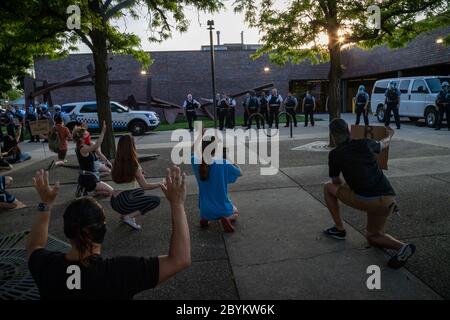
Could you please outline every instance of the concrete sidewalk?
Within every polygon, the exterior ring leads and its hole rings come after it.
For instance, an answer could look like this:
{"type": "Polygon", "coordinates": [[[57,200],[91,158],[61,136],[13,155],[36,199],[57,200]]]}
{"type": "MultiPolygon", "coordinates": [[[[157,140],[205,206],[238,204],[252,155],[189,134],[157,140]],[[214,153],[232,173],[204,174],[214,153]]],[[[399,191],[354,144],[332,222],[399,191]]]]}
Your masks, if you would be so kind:
{"type": "MultiPolygon", "coordinates": [[[[261,176],[258,165],[243,165],[244,175],[230,189],[230,196],[241,214],[234,234],[223,234],[215,222],[206,231],[198,226],[198,190],[190,166],[182,166],[188,173],[188,195],[186,206],[191,232],[193,264],[189,269],[155,290],[150,290],[139,295],[137,299],[437,299],[450,297],[449,250],[445,244],[450,238],[450,220],[447,210],[449,202],[450,168],[446,165],[450,159],[450,133],[443,131],[437,134],[443,139],[436,142],[436,137],[430,129],[406,125],[396,135],[391,151],[390,168],[387,172],[397,192],[402,217],[391,216],[388,231],[406,241],[412,240],[418,245],[418,252],[405,269],[393,270],[387,268],[388,253],[368,246],[363,236],[365,214],[343,207],[348,235],[347,241],[337,241],[323,236],[322,230],[332,225],[332,221],[323,203],[322,186],[327,179],[327,152],[297,151],[291,149],[308,143],[327,139],[327,121],[322,121],[313,128],[298,128],[294,131],[295,139],[288,139],[287,130],[283,129],[280,145],[280,170],[276,176],[261,176]],[[381,267],[381,290],[369,290],[366,285],[367,269],[371,264],[381,267]],[[420,143],[416,142],[414,136],[422,136],[420,143]],[[412,139],[408,131],[415,132],[412,139]]],[[[108,231],[104,245],[104,256],[121,254],[144,255],[157,255],[167,253],[170,234],[170,220],[168,204],[164,199],[160,207],[139,220],[144,229],[136,232],[121,224],[116,213],[111,209],[108,200],[101,200],[107,211],[108,231]]],[[[50,160],[42,160],[38,146],[29,146],[35,158],[20,165],[11,173],[19,184],[10,191],[30,206],[24,209],[0,213],[0,235],[8,234],[29,228],[36,213],[34,209],[37,199],[31,186],[31,175],[37,168],[45,166],[50,160]]],[[[155,152],[161,155],[158,160],[143,163],[145,173],[154,181],[159,181],[169,163],[172,142],[168,133],[157,133],[140,139],[137,146],[143,152],[155,152]]],[[[64,240],[61,211],[74,196],[76,169],[58,168],[51,171],[52,176],[58,177],[64,183],[51,220],[50,233],[64,240]]],[[[160,190],[150,193],[162,196],[160,190]]]]}

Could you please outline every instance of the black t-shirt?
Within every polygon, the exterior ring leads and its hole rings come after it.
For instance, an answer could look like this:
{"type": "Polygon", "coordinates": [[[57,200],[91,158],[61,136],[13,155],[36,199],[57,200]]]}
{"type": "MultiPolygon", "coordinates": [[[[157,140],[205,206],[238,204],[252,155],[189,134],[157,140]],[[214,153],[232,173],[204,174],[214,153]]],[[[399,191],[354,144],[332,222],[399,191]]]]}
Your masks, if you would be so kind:
{"type": "Polygon", "coordinates": [[[378,164],[375,153],[381,153],[381,144],[376,141],[368,139],[358,139],[356,140],[350,140],[340,145],[329,153],[329,174],[331,178],[338,177],[342,173],[349,187],[358,195],[368,197],[373,197],[387,195],[396,195],[390,183],[383,173],[378,164]]]}
{"type": "Polygon", "coordinates": [[[31,255],[28,263],[30,271],[39,289],[41,299],[53,299],[57,300],[80,299],[86,300],[103,299],[132,299],[134,295],[140,292],[154,287],[158,284],[159,278],[159,261],[157,257],[153,258],[135,257],[122,256],[106,259],[99,256],[90,257],[88,266],[83,266],[80,262],[68,261],[65,258],[65,254],[61,252],[49,251],[45,249],[37,249],[31,255]],[[72,283],[70,277],[76,275],[73,270],[68,272],[69,266],[78,266],[80,271],[81,288],[69,290],[67,282],[72,283]]]}

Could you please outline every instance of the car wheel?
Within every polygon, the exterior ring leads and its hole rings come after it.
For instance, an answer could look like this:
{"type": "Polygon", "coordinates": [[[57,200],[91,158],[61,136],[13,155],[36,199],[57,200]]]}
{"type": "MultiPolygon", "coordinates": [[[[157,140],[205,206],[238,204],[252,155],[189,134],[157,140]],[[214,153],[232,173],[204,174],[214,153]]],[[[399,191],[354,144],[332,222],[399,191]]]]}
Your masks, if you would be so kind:
{"type": "Polygon", "coordinates": [[[378,105],[377,112],[377,118],[379,122],[384,123],[385,121],[385,115],[384,108],[381,104],[379,107],[378,105]]]}
{"type": "Polygon", "coordinates": [[[138,136],[142,135],[146,132],[147,128],[146,123],[140,120],[134,120],[130,125],[129,130],[132,134],[134,136],[138,136]]]}
{"type": "Polygon", "coordinates": [[[409,117],[410,121],[415,122],[416,122],[420,119],[417,117],[409,117]]]}
{"type": "Polygon", "coordinates": [[[435,109],[430,107],[429,109],[428,107],[425,113],[425,122],[427,126],[431,128],[435,126],[437,122],[437,117],[438,117],[437,113],[435,109]]]}

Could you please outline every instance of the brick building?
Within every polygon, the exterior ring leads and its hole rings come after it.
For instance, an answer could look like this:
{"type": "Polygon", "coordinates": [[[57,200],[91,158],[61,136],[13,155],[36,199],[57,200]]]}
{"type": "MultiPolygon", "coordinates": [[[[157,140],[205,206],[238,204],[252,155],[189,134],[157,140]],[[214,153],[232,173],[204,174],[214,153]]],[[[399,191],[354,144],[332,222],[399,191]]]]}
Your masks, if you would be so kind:
{"type": "MultiPolygon", "coordinates": [[[[128,80],[128,84],[110,85],[110,96],[112,100],[121,101],[133,94],[137,100],[147,101],[147,87],[151,87],[151,96],[181,104],[189,91],[197,98],[211,98],[211,87],[210,52],[203,47],[197,51],[182,51],[150,52],[154,62],[144,75],[140,65],[133,57],[125,55],[115,55],[110,57],[110,80],[128,80]]],[[[436,41],[450,32],[450,27],[419,36],[406,47],[398,50],[391,50],[383,46],[367,51],[357,48],[344,50],[342,60],[344,69],[342,82],[343,98],[342,111],[351,110],[351,99],[360,83],[365,84],[370,91],[375,80],[388,77],[422,75],[450,75],[450,48],[442,45],[436,41]]],[[[307,88],[318,98],[319,110],[325,111],[327,86],[328,64],[313,65],[306,63],[281,67],[270,64],[267,57],[255,60],[249,59],[254,50],[254,46],[238,44],[225,44],[216,49],[216,79],[218,92],[234,93],[271,82],[276,86],[284,97],[289,89],[301,98],[307,88]]],[[[50,83],[59,82],[86,74],[86,66],[93,62],[90,54],[73,54],[62,60],[38,59],[35,63],[35,74],[37,79],[46,80],[50,83]]],[[[61,88],[52,93],[53,102],[59,104],[78,101],[95,100],[94,86],[61,88]]]]}

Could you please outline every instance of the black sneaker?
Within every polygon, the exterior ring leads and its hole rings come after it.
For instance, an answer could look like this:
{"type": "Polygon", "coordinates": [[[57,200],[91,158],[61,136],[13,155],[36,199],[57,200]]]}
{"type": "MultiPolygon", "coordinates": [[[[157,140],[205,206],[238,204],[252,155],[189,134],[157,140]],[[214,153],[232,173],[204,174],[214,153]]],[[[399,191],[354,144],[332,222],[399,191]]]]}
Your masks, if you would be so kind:
{"type": "Polygon", "coordinates": [[[345,240],[346,236],[346,231],[344,230],[339,230],[335,227],[334,227],[324,230],[324,233],[329,236],[335,239],[341,240],[345,240]]]}
{"type": "Polygon", "coordinates": [[[410,257],[415,253],[416,249],[415,245],[411,243],[407,244],[405,244],[388,262],[388,266],[394,269],[398,269],[404,266],[410,257]]]}

